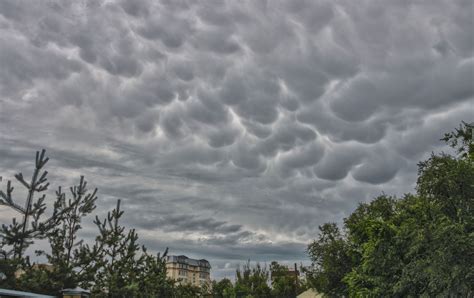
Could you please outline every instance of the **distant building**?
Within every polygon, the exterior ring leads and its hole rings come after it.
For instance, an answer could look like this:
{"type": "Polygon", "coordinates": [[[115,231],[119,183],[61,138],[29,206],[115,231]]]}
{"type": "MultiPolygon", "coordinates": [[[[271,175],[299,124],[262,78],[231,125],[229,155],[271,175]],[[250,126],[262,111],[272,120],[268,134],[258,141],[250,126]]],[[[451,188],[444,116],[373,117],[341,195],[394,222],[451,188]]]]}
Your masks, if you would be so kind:
{"type": "Polygon", "coordinates": [[[322,298],[323,296],[324,295],[320,294],[313,289],[308,289],[308,290],[304,292],[297,296],[297,298],[322,298]]]}
{"type": "Polygon", "coordinates": [[[300,272],[297,268],[296,262],[294,265],[294,268],[290,268],[286,267],[287,270],[281,270],[271,271],[271,275],[270,277],[271,281],[279,277],[288,277],[292,279],[294,279],[295,282],[298,283],[300,274],[300,272]]]}
{"type": "MultiPolygon", "coordinates": [[[[50,264],[42,264],[35,263],[32,267],[33,270],[45,270],[51,272],[53,271],[53,266],[50,264]]],[[[15,273],[15,277],[18,278],[22,276],[25,272],[23,269],[18,269],[15,273]]],[[[2,297],[1,295],[0,298],[2,297]]]]}
{"type": "Polygon", "coordinates": [[[198,260],[189,258],[183,255],[178,256],[174,256],[170,255],[172,256],[167,256],[166,266],[167,270],[167,276],[172,279],[182,283],[187,283],[196,286],[202,286],[203,284],[210,283],[210,271],[211,267],[209,262],[207,260],[203,259],[198,260]]]}
{"type": "Polygon", "coordinates": [[[40,294],[33,293],[29,292],[19,291],[7,289],[0,289],[0,297],[3,298],[10,298],[19,297],[38,298],[56,298],[56,296],[52,296],[40,294]]]}

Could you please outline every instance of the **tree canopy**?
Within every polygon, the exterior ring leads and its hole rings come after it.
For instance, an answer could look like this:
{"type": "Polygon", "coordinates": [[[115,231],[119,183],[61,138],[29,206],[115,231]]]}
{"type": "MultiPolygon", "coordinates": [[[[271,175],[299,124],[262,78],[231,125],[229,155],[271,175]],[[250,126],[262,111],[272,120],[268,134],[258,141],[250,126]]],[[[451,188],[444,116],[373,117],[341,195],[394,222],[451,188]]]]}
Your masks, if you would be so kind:
{"type": "Polygon", "coordinates": [[[333,222],[320,227],[321,235],[308,246],[308,253],[312,261],[312,265],[309,275],[311,284],[314,288],[328,296],[465,296],[474,295],[474,167],[473,126],[463,122],[454,132],[446,134],[443,140],[456,149],[456,155],[442,154],[432,154],[428,160],[420,162],[416,190],[415,194],[407,194],[401,198],[382,195],[367,203],[363,203],[345,220],[342,232],[333,222]]]}

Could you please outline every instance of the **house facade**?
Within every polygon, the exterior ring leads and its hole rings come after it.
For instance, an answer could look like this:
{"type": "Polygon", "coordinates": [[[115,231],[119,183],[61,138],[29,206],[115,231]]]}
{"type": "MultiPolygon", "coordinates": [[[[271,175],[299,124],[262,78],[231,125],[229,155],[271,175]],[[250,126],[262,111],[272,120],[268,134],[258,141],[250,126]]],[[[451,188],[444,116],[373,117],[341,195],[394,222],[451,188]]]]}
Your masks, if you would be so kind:
{"type": "Polygon", "coordinates": [[[210,276],[210,271],[211,267],[209,262],[204,259],[192,259],[187,257],[183,255],[175,256],[171,255],[167,257],[166,264],[167,272],[167,276],[172,279],[182,283],[185,283],[200,287],[204,284],[210,284],[211,281],[210,276]]]}

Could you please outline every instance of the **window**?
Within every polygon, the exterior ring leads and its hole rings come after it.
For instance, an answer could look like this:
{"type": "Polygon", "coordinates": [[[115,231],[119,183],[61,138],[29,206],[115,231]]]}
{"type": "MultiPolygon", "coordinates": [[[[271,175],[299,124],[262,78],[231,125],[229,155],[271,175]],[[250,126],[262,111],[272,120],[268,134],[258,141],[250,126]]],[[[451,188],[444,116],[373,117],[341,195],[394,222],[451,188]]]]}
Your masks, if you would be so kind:
{"type": "Polygon", "coordinates": [[[208,277],[208,274],[206,273],[200,273],[199,276],[201,279],[204,279],[208,277]]]}

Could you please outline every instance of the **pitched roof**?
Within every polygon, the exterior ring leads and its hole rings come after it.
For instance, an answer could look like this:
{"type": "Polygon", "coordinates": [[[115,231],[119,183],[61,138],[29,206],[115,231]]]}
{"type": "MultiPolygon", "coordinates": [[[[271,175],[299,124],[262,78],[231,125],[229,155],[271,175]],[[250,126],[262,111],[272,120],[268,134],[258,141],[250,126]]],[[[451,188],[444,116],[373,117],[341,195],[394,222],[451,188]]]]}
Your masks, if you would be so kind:
{"type": "Polygon", "coordinates": [[[203,259],[197,260],[199,259],[191,259],[184,255],[174,256],[175,255],[170,255],[168,256],[167,257],[167,263],[178,263],[185,264],[191,266],[210,268],[211,268],[210,264],[207,260],[203,259]]]}

